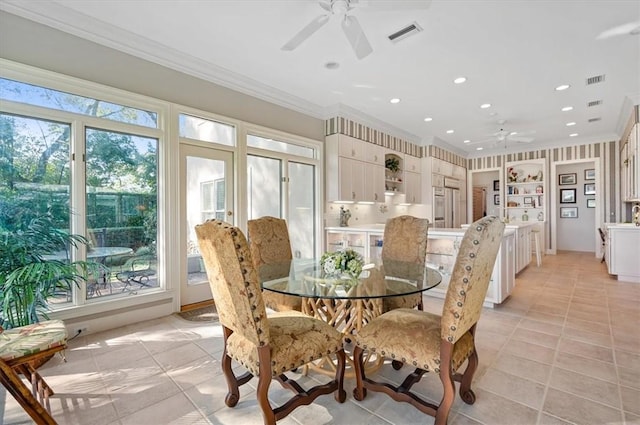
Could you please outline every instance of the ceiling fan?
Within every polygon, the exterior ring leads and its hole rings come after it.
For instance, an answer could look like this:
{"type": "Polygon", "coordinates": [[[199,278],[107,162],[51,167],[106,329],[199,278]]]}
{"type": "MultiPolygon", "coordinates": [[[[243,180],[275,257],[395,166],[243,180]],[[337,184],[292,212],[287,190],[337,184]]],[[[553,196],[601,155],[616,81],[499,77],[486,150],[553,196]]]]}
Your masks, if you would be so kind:
{"type": "Polygon", "coordinates": [[[428,7],[431,0],[424,0],[420,1],[412,0],[407,1],[399,0],[392,1],[376,0],[318,0],[319,6],[327,12],[317,17],[304,27],[290,40],[286,44],[282,46],[282,50],[289,51],[293,50],[326,24],[332,16],[336,16],[341,19],[341,26],[344,33],[358,59],[361,59],[372,53],[373,50],[357,18],[351,14],[355,9],[365,7],[374,10],[424,9],[428,7]]]}
{"type": "Polygon", "coordinates": [[[640,21],[635,21],[613,27],[601,32],[596,38],[598,40],[603,40],[622,35],[636,35],[640,34],[640,21]]]}
{"type": "Polygon", "coordinates": [[[501,128],[496,132],[489,134],[490,138],[473,142],[468,143],[468,145],[472,145],[486,143],[493,143],[494,146],[498,146],[500,144],[504,144],[506,148],[506,142],[524,143],[528,143],[532,142],[535,138],[529,136],[536,133],[533,131],[519,132],[513,131],[509,131],[504,128],[505,120],[501,120],[497,122],[501,128]]]}

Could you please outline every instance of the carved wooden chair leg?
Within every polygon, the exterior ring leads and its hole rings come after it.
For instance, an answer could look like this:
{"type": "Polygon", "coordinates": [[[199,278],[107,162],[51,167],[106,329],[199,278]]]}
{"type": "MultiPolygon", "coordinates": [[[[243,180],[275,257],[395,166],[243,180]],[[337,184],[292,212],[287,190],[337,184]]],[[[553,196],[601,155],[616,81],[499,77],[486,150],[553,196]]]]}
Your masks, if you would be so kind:
{"type": "MultiPolygon", "coordinates": [[[[272,380],[272,373],[270,361],[270,347],[268,346],[258,347],[258,355],[260,367],[259,379],[256,392],[258,402],[262,410],[265,425],[276,425],[276,417],[272,407],[268,399],[268,393],[270,384],[272,380]]],[[[296,387],[290,388],[294,391],[296,391],[296,387]]],[[[286,383],[285,386],[289,386],[286,383]]]]}
{"type": "Polygon", "coordinates": [[[441,368],[439,373],[440,379],[443,385],[443,394],[442,399],[437,409],[435,420],[435,425],[446,425],[449,413],[455,397],[455,385],[451,365],[453,349],[453,344],[443,341],[441,343],[441,368]]]}
{"type": "Polygon", "coordinates": [[[366,378],[364,369],[363,358],[364,351],[360,346],[356,346],[353,353],[353,359],[356,377],[356,386],[353,391],[353,395],[356,400],[361,401],[365,398],[367,393],[364,387],[364,382],[366,378]]]}

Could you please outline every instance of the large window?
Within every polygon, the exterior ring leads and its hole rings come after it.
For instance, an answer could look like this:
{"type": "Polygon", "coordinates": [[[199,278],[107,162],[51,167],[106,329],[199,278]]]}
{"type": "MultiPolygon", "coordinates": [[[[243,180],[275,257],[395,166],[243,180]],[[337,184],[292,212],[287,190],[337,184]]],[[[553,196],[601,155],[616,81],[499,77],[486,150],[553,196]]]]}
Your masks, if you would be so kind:
{"type": "Polygon", "coordinates": [[[147,133],[156,133],[158,113],[0,78],[0,98],[5,101],[37,106],[28,117],[24,112],[30,108],[17,107],[21,114],[11,112],[8,105],[0,115],[0,232],[18,233],[26,230],[34,218],[48,216],[56,230],[79,234],[86,238],[87,245],[78,250],[68,249],[52,252],[45,247],[38,254],[65,261],[86,260],[96,264],[96,271],[87,275],[87,279],[79,285],[56,291],[48,302],[55,307],[83,304],[94,300],[151,290],[160,286],[156,270],[157,259],[158,157],[159,139],[147,133]]]}

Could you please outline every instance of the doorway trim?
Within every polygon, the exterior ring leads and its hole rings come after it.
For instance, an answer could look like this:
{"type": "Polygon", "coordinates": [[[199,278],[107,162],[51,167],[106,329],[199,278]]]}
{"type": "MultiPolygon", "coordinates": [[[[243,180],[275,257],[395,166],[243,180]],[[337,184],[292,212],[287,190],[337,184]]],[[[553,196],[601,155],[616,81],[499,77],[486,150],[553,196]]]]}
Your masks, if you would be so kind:
{"type": "Polygon", "coordinates": [[[594,229],[594,247],[595,257],[601,258],[603,254],[602,245],[598,230],[602,222],[602,191],[604,186],[602,182],[600,167],[600,158],[590,158],[588,159],[581,159],[551,162],[550,173],[550,208],[548,214],[548,218],[551,223],[551,246],[547,253],[554,255],[557,253],[557,226],[556,213],[558,206],[557,198],[558,196],[558,186],[555,181],[557,174],[557,166],[577,164],[592,164],[595,171],[596,181],[595,179],[596,191],[595,198],[596,204],[594,229]]]}

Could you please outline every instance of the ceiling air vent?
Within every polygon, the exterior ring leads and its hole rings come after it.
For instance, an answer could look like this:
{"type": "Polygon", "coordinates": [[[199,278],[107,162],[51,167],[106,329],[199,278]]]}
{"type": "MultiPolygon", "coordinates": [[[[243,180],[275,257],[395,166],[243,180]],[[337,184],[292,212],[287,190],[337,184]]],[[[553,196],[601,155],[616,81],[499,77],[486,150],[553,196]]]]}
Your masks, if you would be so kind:
{"type": "Polygon", "coordinates": [[[594,107],[602,104],[604,102],[601,100],[593,100],[595,101],[590,101],[587,103],[587,107],[594,107]]]}
{"type": "Polygon", "coordinates": [[[605,75],[603,74],[601,75],[599,75],[587,78],[586,83],[586,85],[590,85],[599,83],[604,82],[605,78],[605,75]]]}
{"type": "Polygon", "coordinates": [[[419,32],[423,31],[422,27],[416,22],[414,22],[409,25],[390,35],[388,37],[390,41],[396,43],[406,38],[419,32]]]}
{"type": "Polygon", "coordinates": [[[599,117],[595,117],[597,118],[592,118],[588,119],[588,122],[591,123],[596,122],[601,120],[601,118],[599,117]]]}

